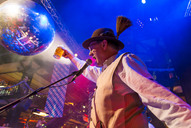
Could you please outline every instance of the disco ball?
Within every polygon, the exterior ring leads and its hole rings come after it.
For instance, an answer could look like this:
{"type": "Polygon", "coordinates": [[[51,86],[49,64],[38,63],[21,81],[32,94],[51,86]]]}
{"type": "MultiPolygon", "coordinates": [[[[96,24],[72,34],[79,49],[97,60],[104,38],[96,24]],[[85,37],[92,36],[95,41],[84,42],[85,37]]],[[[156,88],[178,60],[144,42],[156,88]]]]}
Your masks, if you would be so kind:
{"type": "Polygon", "coordinates": [[[15,3],[15,0],[9,0],[0,5],[0,44],[10,51],[20,55],[29,56],[38,54],[48,48],[53,41],[55,33],[54,29],[54,25],[53,21],[50,16],[45,9],[40,5],[36,3],[29,0],[17,0],[15,3]]]}

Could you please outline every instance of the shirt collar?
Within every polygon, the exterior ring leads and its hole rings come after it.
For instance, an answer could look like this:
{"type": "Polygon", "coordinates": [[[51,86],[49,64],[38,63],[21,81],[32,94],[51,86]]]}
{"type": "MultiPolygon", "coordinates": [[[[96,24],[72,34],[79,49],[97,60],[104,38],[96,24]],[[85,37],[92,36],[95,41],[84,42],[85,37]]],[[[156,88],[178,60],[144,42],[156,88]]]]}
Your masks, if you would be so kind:
{"type": "Polygon", "coordinates": [[[117,55],[118,54],[116,54],[112,56],[106,60],[105,61],[103,64],[102,71],[103,71],[116,59],[117,55]]]}

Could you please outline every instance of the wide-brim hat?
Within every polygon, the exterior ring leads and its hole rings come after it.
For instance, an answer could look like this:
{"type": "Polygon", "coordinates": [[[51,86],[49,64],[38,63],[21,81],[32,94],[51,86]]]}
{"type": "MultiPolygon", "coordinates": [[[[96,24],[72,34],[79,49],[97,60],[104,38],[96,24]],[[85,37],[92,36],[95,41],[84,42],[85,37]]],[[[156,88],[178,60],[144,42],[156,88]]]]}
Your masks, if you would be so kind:
{"type": "Polygon", "coordinates": [[[96,30],[95,30],[92,35],[91,38],[88,39],[83,42],[82,45],[85,49],[89,49],[88,48],[91,42],[95,41],[99,41],[106,40],[110,42],[111,43],[116,44],[114,45],[118,47],[118,50],[120,50],[124,48],[124,44],[119,40],[117,39],[112,29],[108,28],[100,28],[96,30]]]}

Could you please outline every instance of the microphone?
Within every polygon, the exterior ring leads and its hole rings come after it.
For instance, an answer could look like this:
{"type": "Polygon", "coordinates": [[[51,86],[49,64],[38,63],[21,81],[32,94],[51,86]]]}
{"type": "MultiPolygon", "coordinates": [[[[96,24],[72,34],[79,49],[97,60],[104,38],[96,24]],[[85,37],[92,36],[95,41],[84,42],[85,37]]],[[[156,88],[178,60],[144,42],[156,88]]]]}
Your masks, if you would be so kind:
{"type": "Polygon", "coordinates": [[[78,76],[82,74],[85,69],[90,65],[92,64],[92,60],[91,59],[87,59],[86,62],[80,70],[78,71],[77,72],[74,76],[71,81],[74,81],[78,76]]]}

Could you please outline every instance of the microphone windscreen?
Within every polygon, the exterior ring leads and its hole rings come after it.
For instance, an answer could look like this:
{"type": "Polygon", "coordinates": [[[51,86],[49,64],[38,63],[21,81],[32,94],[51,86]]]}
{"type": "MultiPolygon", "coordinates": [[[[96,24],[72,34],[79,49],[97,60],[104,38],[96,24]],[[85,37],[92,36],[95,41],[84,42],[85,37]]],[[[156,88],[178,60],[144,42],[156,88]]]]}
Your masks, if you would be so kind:
{"type": "Polygon", "coordinates": [[[89,66],[90,65],[92,64],[92,60],[91,59],[87,59],[86,62],[89,66]]]}

